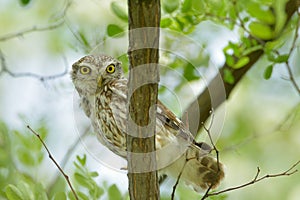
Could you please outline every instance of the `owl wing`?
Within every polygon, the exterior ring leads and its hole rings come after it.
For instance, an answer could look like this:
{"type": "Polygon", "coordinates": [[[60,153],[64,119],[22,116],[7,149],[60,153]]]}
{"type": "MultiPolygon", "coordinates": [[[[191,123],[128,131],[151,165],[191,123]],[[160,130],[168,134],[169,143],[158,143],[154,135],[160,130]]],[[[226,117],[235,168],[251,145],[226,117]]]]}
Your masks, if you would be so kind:
{"type": "MultiPolygon", "coordinates": [[[[188,143],[192,143],[196,144],[193,136],[188,129],[181,120],[177,118],[173,112],[169,110],[166,106],[164,106],[162,102],[158,100],[157,103],[156,126],[157,142],[157,147],[162,146],[168,143],[174,141],[175,137],[188,143]],[[160,140],[162,145],[158,145],[160,140]]],[[[122,108],[126,108],[127,98],[127,90],[128,92],[127,83],[127,79],[120,79],[111,84],[111,88],[113,92],[112,100],[110,106],[112,110],[116,123],[121,132],[125,135],[126,133],[126,121],[127,123],[126,109],[120,109],[122,108]]]]}
{"type": "Polygon", "coordinates": [[[177,137],[179,137],[189,142],[193,142],[194,144],[194,138],[193,136],[180,119],[177,118],[173,112],[172,112],[158,100],[157,105],[157,118],[161,121],[163,125],[167,126],[169,128],[173,129],[173,134],[177,137]]]}

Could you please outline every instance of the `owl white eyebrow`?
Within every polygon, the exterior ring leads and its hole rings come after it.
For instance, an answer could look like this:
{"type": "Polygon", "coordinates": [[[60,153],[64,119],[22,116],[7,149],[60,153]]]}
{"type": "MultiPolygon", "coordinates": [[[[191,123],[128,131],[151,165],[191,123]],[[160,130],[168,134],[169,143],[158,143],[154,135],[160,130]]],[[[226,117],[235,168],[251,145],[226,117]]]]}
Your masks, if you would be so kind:
{"type": "Polygon", "coordinates": [[[107,66],[111,65],[111,64],[115,65],[117,64],[113,61],[112,61],[108,63],[107,66]]]}
{"type": "Polygon", "coordinates": [[[80,67],[84,66],[92,68],[91,67],[93,66],[89,63],[80,63],[79,66],[80,67]]]}

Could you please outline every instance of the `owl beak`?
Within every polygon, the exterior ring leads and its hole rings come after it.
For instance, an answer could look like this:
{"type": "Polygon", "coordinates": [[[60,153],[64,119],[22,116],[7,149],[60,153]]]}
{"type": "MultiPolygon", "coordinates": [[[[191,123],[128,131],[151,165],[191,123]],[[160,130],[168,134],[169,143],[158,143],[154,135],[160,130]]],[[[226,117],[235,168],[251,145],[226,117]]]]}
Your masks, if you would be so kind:
{"type": "Polygon", "coordinates": [[[102,82],[103,80],[101,76],[100,75],[97,79],[97,86],[100,87],[102,86],[102,82]]]}

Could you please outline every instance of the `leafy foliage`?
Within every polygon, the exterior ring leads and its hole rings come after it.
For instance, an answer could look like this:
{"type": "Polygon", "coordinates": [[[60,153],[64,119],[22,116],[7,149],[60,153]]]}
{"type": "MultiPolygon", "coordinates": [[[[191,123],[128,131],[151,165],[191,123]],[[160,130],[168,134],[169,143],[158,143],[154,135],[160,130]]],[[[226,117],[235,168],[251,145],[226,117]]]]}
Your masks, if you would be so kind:
{"type": "MultiPolygon", "coordinates": [[[[98,199],[103,195],[104,191],[100,186],[99,187],[93,178],[98,177],[98,173],[96,172],[89,172],[89,171],[86,167],[86,156],[85,154],[82,158],[78,156],[76,157],[77,161],[75,163],[74,161],[75,168],[76,167],[74,175],[74,178],[78,186],[78,195],[83,199],[98,199]]],[[[73,200],[72,195],[73,194],[69,193],[69,197],[73,200]]]]}
{"type": "MultiPolygon", "coordinates": [[[[43,159],[45,155],[43,147],[38,139],[26,130],[9,130],[5,124],[6,123],[0,122],[0,137],[1,145],[0,152],[2,152],[0,159],[0,170],[1,168],[0,178],[1,189],[0,197],[10,200],[44,200],[53,199],[57,200],[70,199],[75,199],[73,195],[69,190],[65,181],[62,177],[54,184],[58,186],[49,191],[50,188],[44,188],[44,181],[36,180],[35,175],[18,169],[20,164],[27,168],[38,169],[42,164],[43,159]],[[3,152],[17,153],[17,156],[8,156],[9,154],[3,152]],[[16,147],[11,146],[10,143],[14,143],[16,147]]],[[[122,199],[124,195],[120,191],[114,184],[107,188],[98,184],[95,179],[99,176],[98,172],[93,171],[91,172],[87,167],[87,158],[85,154],[83,157],[77,156],[74,165],[74,179],[72,179],[72,183],[76,186],[76,191],[79,198],[84,200],[97,199],[122,199]]],[[[48,130],[44,122],[40,120],[41,127],[36,130],[44,140],[48,134],[48,130]]],[[[48,159],[47,162],[51,162],[48,159]]]]}
{"type": "MultiPolygon", "coordinates": [[[[40,199],[48,199],[47,196],[46,191],[41,183],[35,181],[33,177],[30,172],[26,172],[18,169],[22,166],[26,168],[35,168],[40,165],[44,157],[41,144],[36,141],[35,138],[26,131],[22,130],[9,130],[2,121],[0,129],[1,133],[0,142],[3,138],[6,141],[4,146],[1,146],[0,151],[5,151],[17,156],[1,157],[1,169],[7,172],[5,176],[1,176],[1,187],[5,189],[0,194],[0,196],[8,198],[9,200],[22,199],[20,200],[33,199],[31,200],[40,199]],[[13,143],[13,146],[9,145],[13,143]]],[[[48,132],[44,125],[42,121],[40,121],[41,126],[39,129],[43,138],[45,138],[48,132]]],[[[3,155],[9,155],[11,154],[3,153],[3,155]]]]}

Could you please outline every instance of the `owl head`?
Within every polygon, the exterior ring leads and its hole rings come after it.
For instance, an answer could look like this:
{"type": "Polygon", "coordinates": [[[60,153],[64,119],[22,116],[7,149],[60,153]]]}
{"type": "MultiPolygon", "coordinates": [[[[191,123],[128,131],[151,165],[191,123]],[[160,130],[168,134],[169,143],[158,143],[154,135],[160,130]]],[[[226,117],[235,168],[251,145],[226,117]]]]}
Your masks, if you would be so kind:
{"type": "Polygon", "coordinates": [[[121,78],[122,74],[121,62],[117,60],[112,57],[105,55],[89,55],[82,58],[76,62],[72,65],[71,78],[75,86],[75,87],[79,94],[92,95],[103,88],[107,84],[113,80],[121,78]]]}

